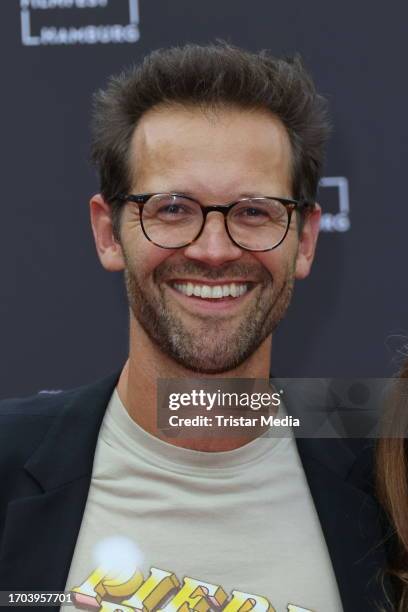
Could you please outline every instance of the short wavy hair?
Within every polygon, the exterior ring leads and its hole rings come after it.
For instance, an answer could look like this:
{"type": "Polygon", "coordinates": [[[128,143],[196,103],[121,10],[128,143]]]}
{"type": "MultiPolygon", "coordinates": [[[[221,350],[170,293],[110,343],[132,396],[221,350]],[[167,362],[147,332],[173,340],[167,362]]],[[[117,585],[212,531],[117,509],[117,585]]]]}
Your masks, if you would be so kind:
{"type": "Polygon", "coordinates": [[[110,78],[106,88],[95,93],[93,108],[91,157],[99,172],[101,194],[111,205],[115,235],[119,236],[121,203],[114,199],[118,193],[129,192],[132,174],[129,165],[129,153],[131,138],[142,115],[157,105],[174,103],[189,106],[195,105],[203,110],[230,107],[252,110],[268,110],[281,120],[289,135],[292,151],[292,165],[291,172],[293,197],[314,201],[322,169],[325,147],[330,130],[326,100],[316,92],[314,84],[299,55],[283,59],[273,57],[266,51],[253,53],[222,42],[203,46],[194,44],[157,50],[146,56],[142,62],[110,78]]]}

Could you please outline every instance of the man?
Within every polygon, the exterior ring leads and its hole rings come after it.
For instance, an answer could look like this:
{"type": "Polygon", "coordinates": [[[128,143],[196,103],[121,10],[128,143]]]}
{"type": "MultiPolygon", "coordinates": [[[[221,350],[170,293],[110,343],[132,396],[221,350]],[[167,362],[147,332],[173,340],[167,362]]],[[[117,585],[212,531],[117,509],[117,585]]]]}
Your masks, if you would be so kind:
{"type": "Polygon", "coordinates": [[[55,396],[3,402],[1,411],[3,422],[0,589],[71,591],[74,606],[105,610],[207,609],[333,612],[372,610],[384,599],[376,574],[385,566],[377,508],[356,455],[343,442],[264,437],[259,431],[224,436],[172,436],[157,426],[157,379],[213,378],[268,379],[273,331],[289,305],[295,279],[303,279],[310,273],[318,234],[320,209],[315,200],[328,127],[324,103],[298,59],[289,62],[219,44],[205,47],[189,46],[152,53],[141,66],[112,80],[108,88],[96,95],[93,157],[100,170],[101,192],[90,201],[92,227],[101,264],[109,271],[124,271],[130,310],[129,358],[121,372],[95,384],[55,396]]]}

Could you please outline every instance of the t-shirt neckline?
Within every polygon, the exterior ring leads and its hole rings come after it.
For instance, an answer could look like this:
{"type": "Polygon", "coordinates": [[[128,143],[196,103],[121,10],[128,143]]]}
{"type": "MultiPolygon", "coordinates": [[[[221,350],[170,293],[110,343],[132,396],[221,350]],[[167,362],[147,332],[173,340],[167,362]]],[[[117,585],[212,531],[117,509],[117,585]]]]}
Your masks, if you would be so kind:
{"type": "Polygon", "coordinates": [[[279,447],[290,441],[288,435],[279,437],[272,437],[266,432],[261,436],[236,449],[225,451],[199,451],[177,446],[160,439],[147,432],[131,418],[122,401],[116,388],[115,388],[108,405],[101,431],[101,438],[111,446],[119,446],[130,454],[138,455],[146,461],[169,469],[191,473],[220,474],[240,470],[260,461],[279,447]]]}

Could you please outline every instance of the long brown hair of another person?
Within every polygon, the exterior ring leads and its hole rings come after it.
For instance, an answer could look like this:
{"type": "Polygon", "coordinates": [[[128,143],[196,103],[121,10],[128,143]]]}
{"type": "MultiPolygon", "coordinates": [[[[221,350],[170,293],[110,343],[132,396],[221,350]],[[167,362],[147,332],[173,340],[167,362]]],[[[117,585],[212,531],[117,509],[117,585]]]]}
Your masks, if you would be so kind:
{"type": "Polygon", "coordinates": [[[394,585],[398,599],[397,612],[408,612],[408,445],[406,436],[408,431],[408,359],[394,383],[391,398],[386,410],[385,437],[380,438],[377,443],[376,469],[377,477],[377,488],[380,499],[395,529],[395,536],[388,571],[394,585]]]}

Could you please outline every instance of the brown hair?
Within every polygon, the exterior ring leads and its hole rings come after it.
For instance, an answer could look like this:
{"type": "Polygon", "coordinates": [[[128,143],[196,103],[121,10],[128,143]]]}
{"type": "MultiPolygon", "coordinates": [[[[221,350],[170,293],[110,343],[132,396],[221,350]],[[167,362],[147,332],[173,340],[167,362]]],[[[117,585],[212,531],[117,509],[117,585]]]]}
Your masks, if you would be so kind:
{"type": "Polygon", "coordinates": [[[399,378],[395,382],[387,413],[387,426],[393,437],[384,437],[378,440],[376,460],[377,470],[377,488],[380,499],[395,529],[395,540],[393,553],[388,572],[392,578],[396,589],[399,602],[397,608],[398,612],[408,611],[408,445],[406,437],[408,430],[408,360],[402,368],[399,378]]]}
{"type": "Polygon", "coordinates": [[[143,114],[157,105],[172,103],[197,106],[202,109],[215,109],[221,106],[268,110],[280,119],[288,131],[293,153],[292,171],[293,197],[314,201],[322,168],[325,144],[330,130],[325,99],[317,94],[312,80],[305,69],[299,56],[289,59],[276,59],[265,51],[254,53],[221,42],[205,46],[192,44],[155,51],[148,55],[141,64],[110,78],[106,89],[98,91],[94,96],[91,156],[99,171],[101,194],[112,206],[114,225],[118,231],[120,205],[115,199],[116,194],[130,191],[131,175],[128,165],[129,146],[135,127],[143,114]]]}

